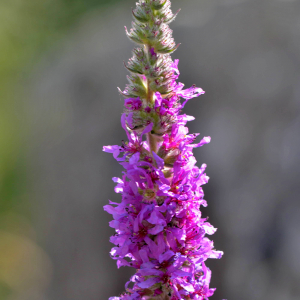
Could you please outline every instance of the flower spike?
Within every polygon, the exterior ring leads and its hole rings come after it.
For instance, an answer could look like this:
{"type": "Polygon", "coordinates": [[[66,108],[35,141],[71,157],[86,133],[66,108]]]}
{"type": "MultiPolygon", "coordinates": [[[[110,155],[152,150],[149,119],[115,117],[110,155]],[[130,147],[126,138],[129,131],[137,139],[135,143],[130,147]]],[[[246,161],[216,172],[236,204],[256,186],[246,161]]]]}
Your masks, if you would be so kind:
{"type": "Polygon", "coordinates": [[[201,215],[200,206],[207,206],[202,187],[209,179],[205,172],[205,163],[198,169],[192,148],[200,147],[210,142],[210,137],[205,137],[199,142],[195,142],[198,134],[189,134],[185,123],[195,118],[180,113],[187,101],[204,93],[202,89],[194,86],[184,90],[184,85],[177,81],[179,75],[178,60],[173,61],[170,54],[178,48],[175,43],[168,24],[174,20],[179,11],[173,14],[170,8],[171,0],[139,0],[136,8],[132,10],[134,21],[130,31],[125,27],[126,35],[138,45],[132,52],[133,56],[125,66],[129,72],[128,83],[123,91],[118,90],[124,97],[124,111],[121,117],[121,124],[129,139],[120,146],[104,146],[103,151],[112,153],[114,157],[125,169],[122,178],[112,178],[116,184],[115,192],[122,195],[121,203],[112,203],[104,206],[104,210],[113,216],[110,226],[117,232],[109,240],[115,245],[110,252],[118,267],[129,266],[137,270],[125,286],[125,292],[117,297],[110,297],[109,300],[205,300],[212,296],[215,289],[209,288],[211,272],[205,263],[208,258],[221,258],[223,251],[215,251],[213,243],[206,235],[211,235],[217,230],[201,215]],[[134,284],[130,289],[129,283],[134,284]]]}

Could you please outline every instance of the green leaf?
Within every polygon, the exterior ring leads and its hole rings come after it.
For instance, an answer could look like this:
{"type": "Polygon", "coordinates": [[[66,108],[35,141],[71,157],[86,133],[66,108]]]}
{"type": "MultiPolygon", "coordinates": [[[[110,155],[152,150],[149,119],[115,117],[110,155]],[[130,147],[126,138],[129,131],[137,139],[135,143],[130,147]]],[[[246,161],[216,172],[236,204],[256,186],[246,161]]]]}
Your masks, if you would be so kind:
{"type": "Polygon", "coordinates": [[[164,7],[167,2],[167,0],[166,0],[162,3],[158,3],[154,2],[152,4],[152,8],[155,10],[160,10],[164,7]]]}
{"type": "Polygon", "coordinates": [[[178,45],[173,48],[171,48],[171,49],[167,47],[158,49],[156,49],[156,52],[162,54],[170,54],[174,52],[180,45],[179,43],[178,45]]]}
{"type": "Polygon", "coordinates": [[[124,65],[127,70],[135,74],[141,74],[141,75],[144,73],[139,70],[128,67],[125,63],[124,61],[124,65]]]}
{"type": "Polygon", "coordinates": [[[135,13],[133,9],[132,12],[133,16],[138,22],[143,23],[147,23],[149,21],[148,18],[147,18],[144,16],[140,16],[136,14],[135,13]]]}
{"type": "Polygon", "coordinates": [[[171,18],[164,20],[165,25],[166,24],[170,24],[173,20],[174,21],[176,17],[180,11],[182,9],[179,9],[171,18]]]}

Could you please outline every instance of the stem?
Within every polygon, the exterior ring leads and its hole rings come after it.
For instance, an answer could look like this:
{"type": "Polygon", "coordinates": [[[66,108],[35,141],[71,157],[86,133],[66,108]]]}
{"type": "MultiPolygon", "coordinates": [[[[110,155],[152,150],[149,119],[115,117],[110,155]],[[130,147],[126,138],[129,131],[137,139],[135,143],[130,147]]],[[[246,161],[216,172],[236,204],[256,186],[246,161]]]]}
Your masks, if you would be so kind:
{"type": "MultiPolygon", "coordinates": [[[[157,141],[156,137],[149,132],[147,135],[147,140],[148,142],[151,155],[152,156],[153,156],[152,152],[154,151],[156,154],[157,150],[157,141]]],[[[147,78],[147,98],[146,100],[148,104],[152,104],[153,100],[153,96],[154,94],[152,90],[150,88],[150,80],[151,79],[147,78]]],[[[150,60],[149,58],[150,52],[149,45],[144,45],[145,52],[149,63],[150,60]]]]}
{"type": "MultiPolygon", "coordinates": [[[[154,94],[152,90],[150,88],[150,80],[151,79],[147,78],[147,98],[146,100],[148,104],[151,104],[153,101],[153,94],[154,94]]],[[[150,51],[150,46],[148,45],[144,45],[144,47],[147,59],[150,64],[150,57],[149,59],[150,51]]]]}
{"type": "Polygon", "coordinates": [[[154,93],[153,92],[150,88],[150,81],[148,77],[147,79],[147,103],[150,104],[153,102],[153,97],[154,93]]]}
{"type": "Polygon", "coordinates": [[[151,154],[153,156],[152,154],[153,150],[156,154],[157,152],[157,141],[156,137],[149,132],[147,135],[147,138],[151,154]]]}

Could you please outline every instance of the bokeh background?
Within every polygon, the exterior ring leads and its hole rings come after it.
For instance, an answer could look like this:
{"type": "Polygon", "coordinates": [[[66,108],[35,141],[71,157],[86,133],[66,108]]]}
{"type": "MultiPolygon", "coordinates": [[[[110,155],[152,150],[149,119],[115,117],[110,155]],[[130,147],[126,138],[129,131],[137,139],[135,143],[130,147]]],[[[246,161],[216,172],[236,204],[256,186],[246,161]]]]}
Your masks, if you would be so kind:
{"type": "MultiPolygon", "coordinates": [[[[0,300],[103,300],[121,292],[132,271],[126,268],[118,270],[109,256],[109,236],[114,233],[108,226],[110,217],[102,208],[110,199],[118,202],[119,196],[114,194],[111,177],[121,174],[121,168],[110,155],[102,152],[102,145],[119,144],[125,137],[119,122],[123,102],[115,87],[124,88],[127,73],[122,64],[130,58],[133,45],[125,36],[123,25],[130,27],[133,0],[0,0],[0,290],[0,300]]],[[[173,9],[183,8],[175,22],[171,24],[176,42],[182,44],[172,57],[180,59],[180,80],[188,87],[195,83],[206,91],[205,95],[188,103],[184,112],[195,116],[196,120],[189,125],[190,131],[212,136],[212,143],[194,152],[199,165],[204,162],[208,164],[207,172],[211,179],[205,190],[209,206],[203,212],[219,230],[214,236],[216,248],[225,252],[223,259],[207,263],[213,271],[212,286],[218,288],[211,300],[300,300],[300,40],[300,0],[173,0],[173,9]]]]}

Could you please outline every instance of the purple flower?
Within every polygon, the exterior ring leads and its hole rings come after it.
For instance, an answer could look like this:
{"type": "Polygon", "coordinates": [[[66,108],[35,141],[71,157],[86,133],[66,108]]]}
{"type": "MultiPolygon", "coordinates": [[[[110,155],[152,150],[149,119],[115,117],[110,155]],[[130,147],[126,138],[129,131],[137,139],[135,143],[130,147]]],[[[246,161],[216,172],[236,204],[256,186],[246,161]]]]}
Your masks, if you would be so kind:
{"type": "Polygon", "coordinates": [[[126,97],[124,101],[124,112],[121,117],[121,124],[129,139],[120,146],[104,146],[103,151],[113,154],[114,158],[124,167],[123,178],[112,178],[116,184],[115,192],[121,194],[122,198],[120,203],[111,202],[103,207],[113,218],[109,225],[116,230],[110,241],[115,245],[110,252],[112,258],[117,261],[117,267],[130,266],[136,268],[136,273],[125,286],[126,291],[118,297],[111,297],[110,300],[141,300],[154,299],[187,300],[194,299],[201,300],[208,299],[216,289],[209,288],[211,273],[205,263],[208,258],[221,258],[223,252],[214,250],[214,244],[206,235],[212,235],[216,230],[201,214],[200,206],[207,206],[202,187],[209,179],[205,172],[205,163],[198,169],[192,148],[200,147],[210,142],[210,137],[205,137],[196,143],[198,134],[190,134],[185,124],[195,118],[180,113],[187,101],[204,93],[203,89],[193,86],[185,90],[182,83],[176,82],[179,76],[178,59],[173,62],[169,54],[176,49],[168,24],[175,18],[170,9],[170,1],[157,0],[147,1],[140,0],[132,14],[136,20],[130,33],[126,30],[128,37],[142,47],[134,49],[133,56],[126,67],[130,71],[129,82],[122,94],[126,97]],[[129,282],[133,283],[133,287],[129,288],[129,282]],[[183,104],[179,101],[184,98],[183,104]]]}
{"type": "Polygon", "coordinates": [[[142,102],[139,97],[135,98],[128,98],[124,100],[125,104],[124,103],[125,107],[129,110],[133,110],[132,111],[140,109],[142,106],[142,102]]]}

